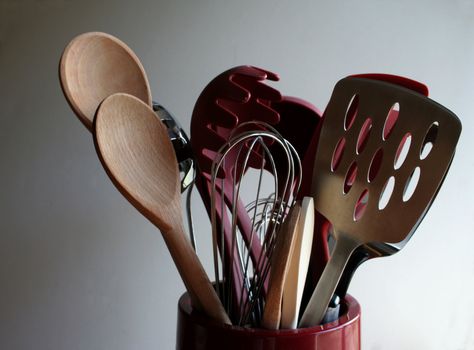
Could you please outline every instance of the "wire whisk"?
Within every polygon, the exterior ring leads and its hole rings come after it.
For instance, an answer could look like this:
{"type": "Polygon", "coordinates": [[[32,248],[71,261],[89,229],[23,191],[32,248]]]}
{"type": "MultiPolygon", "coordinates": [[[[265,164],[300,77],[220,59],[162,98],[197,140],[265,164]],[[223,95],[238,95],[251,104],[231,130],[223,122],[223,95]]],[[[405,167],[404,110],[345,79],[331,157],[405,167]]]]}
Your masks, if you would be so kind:
{"type": "Polygon", "coordinates": [[[294,203],[301,184],[301,162],[293,146],[287,141],[272,127],[262,122],[248,122],[242,124],[232,132],[230,139],[214,156],[211,175],[211,213],[216,290],[234,325],[254,326],[260,323],[265,301],[265,293],[276,239],[280,226],[294,203]],[[246,235],[239,230],[238,220],[241,215],[247,215],[252,224],[251,233],[246,235]],[[251,204],[241,210],[240,201],[251,204]],[[262,188],[264,184],[271,184],[271,189],[262,188]],[[258,181],[246,181],[253,180],[256,175],[258,181]],[[267,177],[271,177],[273,181],[267,181],[267,177]],[[265,196],[265,190],[270,194],[265,196]]]}

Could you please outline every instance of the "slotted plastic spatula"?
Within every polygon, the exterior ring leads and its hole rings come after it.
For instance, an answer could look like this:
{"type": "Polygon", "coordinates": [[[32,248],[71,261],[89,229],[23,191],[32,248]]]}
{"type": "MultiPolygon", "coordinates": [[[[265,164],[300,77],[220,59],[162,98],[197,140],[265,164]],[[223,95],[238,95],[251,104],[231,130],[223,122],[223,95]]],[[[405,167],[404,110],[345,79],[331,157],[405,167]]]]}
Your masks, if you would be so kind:
{"type": "Polygon", "coordinates": [[[352,252],[361,244],[382,242],[389,243],[400,243],[416,228],[428,209],[442,182],[451,162],[461,130],[461,123],[453,113],[430,99],[403,87],[377,80],[351,77],[338,81],[326,110],[314,166],[312,192],[316,207],[333,225],[336,244],[331,257],[313,293],[300,322],[300,327],[314,326],[320,323],[346,264],[352,252]],[[387,130],[387,116],[395,105],[399,110],[398,119],[391,129],[387,130]],[[355,97],[360,101],[356,117],[347,108],[355,97]],[[436,129],[436,138],[433,142],[432,129],[436,129]]]}

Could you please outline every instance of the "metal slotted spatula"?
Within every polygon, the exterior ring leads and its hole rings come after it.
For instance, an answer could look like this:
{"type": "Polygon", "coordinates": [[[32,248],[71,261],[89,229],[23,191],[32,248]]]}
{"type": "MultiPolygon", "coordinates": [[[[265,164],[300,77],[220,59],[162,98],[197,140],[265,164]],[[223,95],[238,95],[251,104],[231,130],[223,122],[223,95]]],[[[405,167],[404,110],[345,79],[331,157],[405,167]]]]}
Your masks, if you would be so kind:
{"type": "Polygon", "coordinates": [[[314,165],[312,192],[316,209],[333,224],[336,243],[330,259],[313,293],[300,322],[301,327],[313,326],[320,323],[351,253],[362,244],[369,243],[376,249],[378,243],[398,243],[403,241],[420,223],[436,194],[450,165],[461,130],[461,123],[453,113],[423,95],[390,83],[368,79],[351,77],[343,79],[336,85],[326,111],[314,165]],[[400,111],[395,124],[387,122],[389,111],[395,107],[400,111]],[[353,99],[358,99],[359,103],[357,114],[350,113],[348,107],[353,99]]]}

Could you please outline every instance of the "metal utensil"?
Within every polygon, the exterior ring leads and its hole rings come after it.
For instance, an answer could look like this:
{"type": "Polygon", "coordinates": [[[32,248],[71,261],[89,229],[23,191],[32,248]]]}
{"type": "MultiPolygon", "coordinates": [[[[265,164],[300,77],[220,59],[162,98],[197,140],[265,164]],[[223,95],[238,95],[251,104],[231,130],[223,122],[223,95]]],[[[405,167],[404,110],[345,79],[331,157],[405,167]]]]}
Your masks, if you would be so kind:
{"type": "MultiPolygon", "coordinates": [[[[219,283],[218,292],[234,323],[243,325],[249,322],[254,325],[259,323],[264,297],[263,289],[273,260],[273,250],[278,235],[282,232],[280,227],[295,199],[300,186],[301,165],[295,150],[271,127],[262,123],[242,123],[233,133],[229,141],[217,152],[211,172],[211,216],[213,231],[214,252],[216,281],[223,281],[222,287],[219,283]],[[253,202],[259,203],[262,198],[262,178],[270,174],[273,195],[267,205],[264,213],[269,219],[261,226],[265,229],[251,230],[251,237],[246,237],[238,228],[238,203],[242,202],[242,190],[249,163],[252,158],[255,166],[255,159],[260,160],[257,189],[253,191],[255,198],[253,202]],[[273,159],[269,144],[272,144],[272,150],[279,148],[287,155],[278,159],[273,159]],[[279,177],[278,168],[289,169],[285,176],[279,177]],[[232,200],[229,204],[222,191],[228,191],[228,197],[232,200]],[[251,251],[255,247],[259,249],[257,253],[251,251]],[[256,240],[259,245],[253,244],[256,240]],[[284,189],[280,194],[279,189],[284,189]]],[[[256,205],[250,213],[252,227],[256,224],[259,214],[256,205]]]]}
{"type": "MultiPolygon", "coordinates": [[[[352,254],[339,281],[324,321],[331,322],[339,316],[339,301],[345,297],[351,280],[357,268],[364,262],[372,258],[391,255],[399,251],[408,241],[414,231],[413,229],[411,233],[405,240],[397,244],[391,244],[382,242],[378,243],[376,248],[373,248],[371,243],[369,243],[359,246],[352,254]]],[[[404,87],[422,95],[428,97],[429,90],[425,84],[408,78],[394,75],[375,73],[352,75],[352,77],[364,78],[378,80],[404,87]]],[[[399,110],[392,107],[388,113],[385,126],[386,130],[392,130],[399,116],[399,110]]],[[[332,229],[329,223],[322,228],[325,231],[322,236],[328,237],[332,229]]],[[[312,290],[314,290],[317,280],[312,284],[312,290]]],[[[355,114],[358,107],[356,104],[353,108],[355,114]]],[[[374,159],[375,162],[382,160],[380,159],[374,159]]],[[[353,100],[352,103],[358,103],[353,100]]],[[[378,163],[373,165],[377,167],[378,163]]]]}
{"type": "Polygon", "coordinates": [[[231,323],[197,256],[193,250],[184,232],[181,209],[179,175],[175,153],[164,126],[149,106],[133,96],[119,93],[106,98],[99,107],[95,119],[94,139],[98,155],[107,173],[120,192],[146,217],[159,228],[181,276],[196,307],[204,312],[210,317],[222,323],[231,323]]]}
{"type": "Polygon", "coordinates": [[[419,94],[402,87],[376,80],[352,77],[341,80],[336,86],[326,111],[315,162],[316,172],[312,188],[315,207],[333,224],[336,243],[332,256],[326,266],[300,322],[300,326],[307,327],[320,323],[350,255],[359,245],[371,242],[376,247],[376,242],[395,243],[403,241],[420,223],[435,195],[449,167],[461,129],[461,124],[455,115],[440,105],[419,94]],[[390,132],[385,129],[387,112],[396,104],[400,105],[400,116],[390,132]],[[359,97],[358,118],[348,118],[346,107],[354,96],[359,97]],[[428,156],[425,150],[432,128],[436,129],[436,140],[428,156]],[[373,162],[379,156],[383,161],[373,162]],[[407,151],[400,152],[401,147],[407,151]]]}

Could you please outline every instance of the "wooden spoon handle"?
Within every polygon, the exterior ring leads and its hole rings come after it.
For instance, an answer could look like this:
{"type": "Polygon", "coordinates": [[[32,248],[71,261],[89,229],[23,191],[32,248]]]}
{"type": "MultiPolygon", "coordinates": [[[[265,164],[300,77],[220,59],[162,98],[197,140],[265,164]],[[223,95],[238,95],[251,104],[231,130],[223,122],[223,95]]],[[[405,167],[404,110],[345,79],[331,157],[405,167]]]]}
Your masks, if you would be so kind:
{"type": "Polygon", "coordinates": [[[341,234],[338,237],[333,253],[326,266],[317,285],[305,310],[299,325],[299,327],[310,327],[319,325],[324,317],[326,311],[333,294],[336,288],[345,266],[352,253],[360,244],[359,242],[341,234]]]}
{"type": "Polygon", "coordinates": [[[269,329],[279,329],[280,324],[283,288],[288,270],[289,263],[293,251],[295,238],[301,211],[301,203],[297,202],[291,210],[278,233],[277,240],[275,244],[275,251],[273,252],[268,291],[265,301],[265,305],[262,322],[262,327],[269,329]]]}
{"type": "Polygon", "coordinates": [[[227,324],[232,324],[208,277],[202,265],[195,252],[192,248],[181,225],[175,225],[167,232],[163,236],[180,275],[190,295],[194,307],[203,311],[210,317],[219,322],[227,324]]]}

